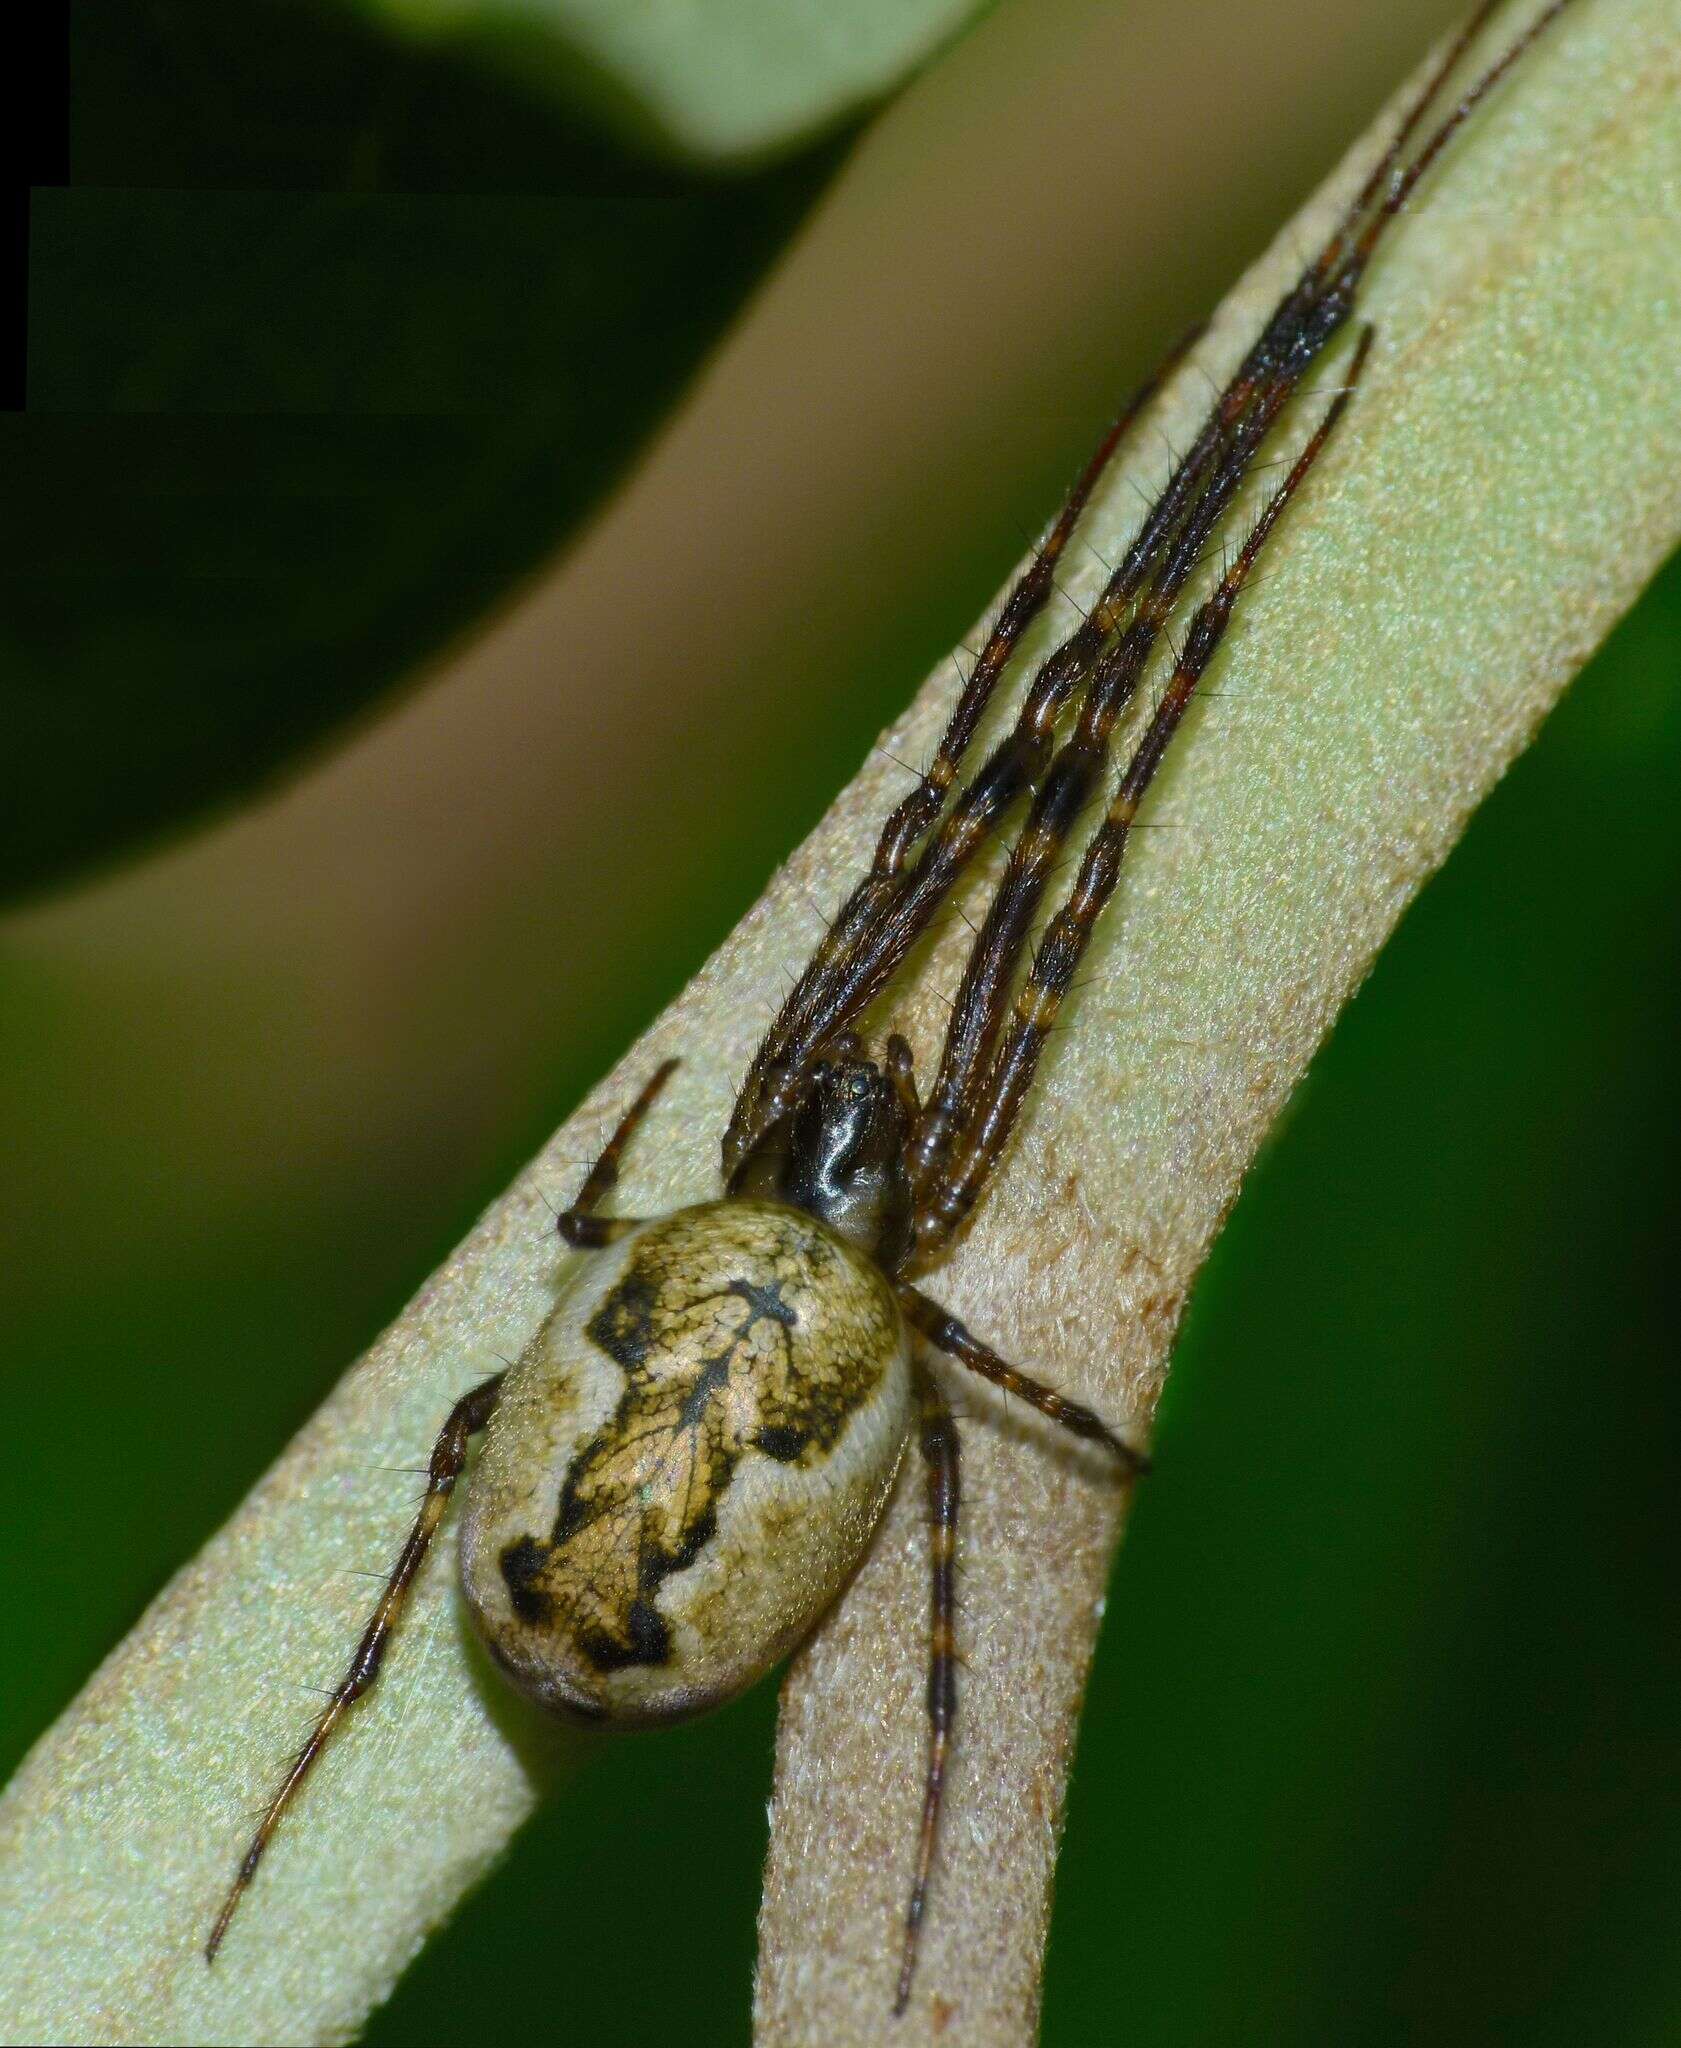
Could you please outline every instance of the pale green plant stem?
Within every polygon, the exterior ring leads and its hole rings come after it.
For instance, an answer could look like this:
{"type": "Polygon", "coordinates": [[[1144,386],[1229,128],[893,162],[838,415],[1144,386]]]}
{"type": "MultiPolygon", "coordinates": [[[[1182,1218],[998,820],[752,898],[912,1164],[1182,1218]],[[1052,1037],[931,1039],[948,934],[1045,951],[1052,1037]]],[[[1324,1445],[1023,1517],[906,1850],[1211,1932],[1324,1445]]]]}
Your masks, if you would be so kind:
{"type": "MultiPolygon", "coordinates": [[[[1681,532],[1681,0],[1584,0],[1459,141],[1384,254],[1366,298],[1380,341],[1342,436],[1281,529],[1194,723],[1156,792],[1129,869],[1006,1171],[934,1288],[1001,1349],[1134,1427],[1147,1421],[1185,1294],[1263,1134],[1388,932],[1486,791],[1681,532]]],[[[370,1473],[419,1463],[452,1396],[525,1343],[565,1275],[544,1201],[663,1052],[686,1063],[626,1178],[625,1206],[647,1212],[712,1190],[716,1137],[774,989],[810,948],[812,903],[840,895],[902,773],[876,756],[710,964],[356,1367],[228,1525],[172,1583],[25,1764],[0,1806],[0,2016],[18,2038],[318,2041],[348,2036],[529,1810],[546,1746],[467,1649],[446,1548],[426,1574],[384,1695],[328,1758],[278,1843],[214,1973],[198,1951],[247,1822],[300,1718],[296,1677],[339,1668],[368,1600],[358,1569],[391,1544],[391,1494],[370,1473]]],[[[893,2039],[1013,2045],[1031,2038],[1063,1783],[1117,1518],[1103,1473],[965,1388],[964,1681],[957,1763],[915,2005],[893,2039]]],[[[903,1486],[865,1570],[790,1674],[782,1714],[757,2016],[763,2042],[842,2044],[883,2040],[920,1768],[925,1576],[918,1488],[903,1486]]],[[[1328,216],[1322,196],[1226,303],[1199,359],[1218,376],[1328,216]]],[[[942,668],[884,744],[900,760],[926,755],[952,685],[942,668]]],[[[1096,507],[1088,536],[1110,555],[1135,514],[1134,478],[1119,474],[1096,507]]],[[[931,960],[903,1016],[927,1060],[951,952],[931,960]]],[[[1160,423],[1182,443],[1208,388],[1191,370],[1167,394],[1160,423]]],[[[1068,579],[1077,598],[1101,576],[1094,562],[1068,579]]]]}
{"type": "MultiPolygon", "coordinates": [[[[1011,1170],[941,1285],[966,1321],[1114,1416],[1151,1412],[1182,1304],[1263,1136],[1396,920],[1567,681],[1674,544],[1681,515],[1681,405],[1671,384],[1681,342],[1681,7],[1606,0],[1569,14],[1424,190],[1374,273],[1363,310],[1379,324],[1377,349],[1342,436],[1280,535],[1196,729],[1171,765],[1112,922],[1011,1170]]],[[[967,1428],[962,1734],[918,1997],[901,2040],[1017,2045],[1033,2037],[1062,1798],[1116,1524],[1117,1499],[1052,1445],[1023,1449],[1016,1428],[967,1428]]],[[[874,2043],[917,1792],[921,1647],[909,1623],[925,1577],[919,1494],[906,1485],[858,1583],[790,1672],[781,1723],[755,2037],[763,2044],[874,2043]]],[[[1331,217],[1323,194],[1227,302],[1205,356],[1218,377],[1331,217]]],[[[1184,446],[1208,385],[1188,376],[1163,413],[1169,441],[1184,446]]],[[[1094,545],[1112,560],[1131,513],[1118,494],[1094,545]]],[[[1376,154],[1368,138],[1332,188],[1376,154]]]]}

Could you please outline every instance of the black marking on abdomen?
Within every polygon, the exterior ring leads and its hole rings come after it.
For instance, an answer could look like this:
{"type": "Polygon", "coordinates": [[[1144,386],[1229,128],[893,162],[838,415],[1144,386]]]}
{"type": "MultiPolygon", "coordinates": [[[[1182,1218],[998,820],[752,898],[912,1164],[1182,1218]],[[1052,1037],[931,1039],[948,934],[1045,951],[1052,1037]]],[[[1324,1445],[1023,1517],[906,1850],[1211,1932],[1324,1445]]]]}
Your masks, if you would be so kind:
{"type": "Polygon", "coordinates": [[[672,1647],[669,1625],[647,1598],[639,1597],[631,1603],[626,1616],[629,1644],[623,1643],[602,1631],[590,1629],[579,1633],[579,1646],[597,1670],[606,1673],[635,1666],[662,1666],[670,1661],[672,1647]]]}
{"type": "Polygon", "coordinates": [[[771,1425],[760,1430],[752,1440],[754,1447],[780,1463],[796,1463],[801,1460],[811,1441],[810,1432],[795,1427],[771,1425]]]}
{"type": "MultiPolygon", "coordinates": [[[[500,1562],[516,1614],[534,1627],[569,1637],[598,1673],[670,1663],[674,1655],[671,1624],[657,1606],[663,1584],[696,1562],[716,1534],[721,1503],[742,1457],[755,1452],[782,1464],[810,1463],[835,1445],[852,1415],[878,1384],[887,1360],[860,1347],[829,1356],[801,1349],[801,1319],[772,1269],[718,1273],[701,1246],[693,1264],[685,1264],[682,1245],[654,1236],[639,1243],[626,1270],[586,1322],[583,1334],[624,1373],[624,1387],[610,1420],[577,1452],[566,1474],[549,1536],[526,1535],[504,1549],[500,1562]]],[[[801,1285],[822,1285],[839,1254],[820,1244],[797,1244],[801,1285]]]]}
{"type": "Polygon", "coordinates": [[[547,1560],[549,1549],[528,1535],[506,1546],[502,1551],[499,1562],[514,1610],[525,1621],[539,1627],[547,1625],[553,1617],[553,1600],[535,1582],[547,1560]]]}

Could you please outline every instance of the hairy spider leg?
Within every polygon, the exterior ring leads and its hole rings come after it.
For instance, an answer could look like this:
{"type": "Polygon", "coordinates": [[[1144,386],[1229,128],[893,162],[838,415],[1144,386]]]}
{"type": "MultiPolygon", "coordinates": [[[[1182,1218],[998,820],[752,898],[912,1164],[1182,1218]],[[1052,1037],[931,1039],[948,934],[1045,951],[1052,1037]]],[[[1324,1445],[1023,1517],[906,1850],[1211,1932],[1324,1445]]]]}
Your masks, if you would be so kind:
{"type": "Polygon", "coordinates": [[[1113,1456],[1127,1478],[1141,1477],[1151,1468],[1148,1456],[1122,1439],[1090,1408],[1065,1396],[1003,1359],[943,1306],[910,1283],[901,1282],[895,1292],[908,1321],[930,1343],[981,1378],[1020,1399],[1079,1439],[1097,1443],[1113,1456]]]}
{"type": "Polygon", "coordinates": [[[929,1740],[923,1806],[914,1875],[905,1917],[904,1949],[893,2009],[896,2018],[908,2008],[936,1843],[957,1696],[955,1641],[955,1555],[961,1495],[960,1448],[954,1415],[926,1367],[917,1373],[920,1413],[919,1446],[926,1468],[930,1514],[931,1628],[927,1697],[929,1740]]]}
{"type": "Polygon", "coordinates": [[[618,1182],[619,1164],[627,1144],[681,1061],[670,1057],[658,1067],[629,1106],[588,1175],[574,1203],[556,1219],[559,1234],[570,1247],[583,1250],[602,1249],[640,1226],[641,1219],[597,1216],[593,1211],[618,1182]]]}
{"type": "Polygon", "coordinates": [[[923,1191],[917,1205],[915,1264],[923,1265],[937,1255],[973,1207],[1009,1137],[1045,1043],[1100,916],[1118,881],[1134,819],[1208,664],[1225,633],[1242,588],[1282,512],[1326,447],[1345,411],[1368,359],[1374,329],[1364,327],[1346,380],[1283,481],[1269,499],[1220,583],[1192,617],[1175,670],[1121,777],[1106,816],[1087,844],[1073,889],[1048,926],[1016,1003],[1012,1023],[981,1089],[963,1146],[944,1175],[923,1191]]]}
{"type": "Polygon", "coordinates": [[[743,1083],[724,1142],[726,1174],[796,1097],[805,1073],[835,1030],[855,1019],[879,995],[974,856],[1049,760],[1052,729],[1070,693],[1084,680],[1106,638],[1123,623],[1131,601],[1191,506],[1221,448],[1257,403],[1267,403],[1279,379],[1292,391],[1351,313],[1357,289],[1385,230],[1454,132],[1571,0],[1554,0],[1454,106],[1411,165],[1400,168],[1405,145],[1498,2],[1486,0],[1436,68],[1331,237],[1282,297],[1153,505],[1114,575],[1079,629],[1041,666],[1015,728],[973,776],[916,862],[877,884],[867,877],[837,920],[845,940],[827,934],[780,1011],[743,1083]]]}
{"type": "Polygon", "coordinates": [[[770,1125],[793,1106],[811,1064],[880,992],[960,875],[1049,758],[1055,724],[1065,702],[1114,628],[1217,447],[1223,422],[1204,431],[1157,501],[1128,557],[1075,632],[1041,666],[1014,726],[970,779],[915,864],[880,878],[866,877],[820,944],[786,1000],[743,1085],[723,1144],[726,1176],[770,1125]]]}
{"type": "Polygon", "coordinates": [[[213,1964],[234,1913],[281,1818],[352,1704],[375,1685],[387,1648],[464,1465],[470,1437],[485,1428],[494,1413],[505,1374],[498,1372],[457,1401],[434,1445],[422,1505],[349,1666],[261,1818],[204,1948],[207,1964],[213,1964]]]}
{"type": "Polygon", "coordinates": [[[1549,0],[1528,26],[1505,47],[1442,118],[1410,163],[1402,164],[1403,143],[1493,12],[1499,0],[1486,0],[1459,35],[1402,124],[1399,133],[1350,206],[1312,267],[1327,295],[1344,299],[1349,306],[1381,239],[1448,143],[1511,69],[1574,1],[1549,0]],[[1359,219],[1371,209],[1362,229],[1359,219]]]}
{"type": "MultiPolygon", "coordinates": [[[[970,779],[913,866],[849,899],[850,928],[844,945],[827,933],[780,1011],[743,1084],[724,1143],[726,1176],[768,1126],[792,1107],[811,1064],[883,989],[969,863],[1050,760],[1058,716],[1171,538],[1233,427],[1285,377],[1292,388],[1324,342],[1321,335],[1290,353],[1277,347],[1276,320],[1231,383],[1146,517],[1127,554],[1078,629],[1040,666],[1013,728],[970,779]],[[1284,370],[1268,371],[1258,365],[1277,353],[1290,357],[1284,370]]],[[[1301,329],[1303,308],[1292,299],[1293,331],[1301,329]]],[[[1338,325],[1347,313],[1344,304],[1334,313],[1338,325]]]]}
{"type": "MultiPolygon", "coordinates": [[[[1346,317],[1346,305],[1327,300],[1308,309],[1295,359],[1269,372],[1245,371],[1229,385],[1087,621],[1041,668],[1026,692],[1016,726],[965,788],[871,938],[870,993],[878,990],[908,951],[969,862],[1019,797],[1054,771],[1056,721],[1069,695],[1082,684],[1092,725],[1043,800],[1055,809],[1077,799],[1078,764],[1094,729],[1106,733],[1124,707],[1150,646],[1198,562],[1208,536],[1240,487],[1259,444],[1328,336],[1346,317]],[[1154,565],[1158,580],[1118,640],[1108,638],[1154,565]]],[[[958,1043],[979,1016],[976,987],[1000,961],[992,940],[982,939],[972,957],[958,1043]]],[[[925,1152],[938,1151],[947,1102],[937,1090],[920,1124],[923,1141],[907,1159],[914,1180],[925,1174],[925,1152]]],[[[1083,779],[1088,789],[1101,764],[1093,758],[1083,779]]],[[[978,1062],[984,1042],[969,1049],[978,1062]]]]}
{"type": "MultiPolygon", "coordinates": [[[[927,1697],[929,1745],[915,1872],[905,1918],[904,1948],[893,2012],[901,2016],[908,2004],[935,1850],[956,1703],[954,1570],[960,1499],[960,1446],[955,1417],[926,1366],[919,1371],[920,1448],[928,1471],[932,1584],[930,1658],[927,1697]]],[[[932,1298],[906,1282],[895,1290],[906,1319],[927,1341],[982,1378],[1019,1398],[1078,1438],[1099,1444],[1115,1458],[1129,1480],[1149,1471],[1149,1458],[1123,1441],[1088,1407],[1066,1398],[1003,1359],[932,1298]]]]}
{"type": "Polygon", "coordinates": [[[1285,299],[1233,383],[1242,387],[1274,367],[1273,381],[1239,419],[1213,477],[1192,506],[1154,582],[1125,629],[1095,663],[1076,730],[1045,773],[966,967],[948,1025],[941,1060],[913,1137],[909,1165],[916,1185],[935,1184],[961,1139],[1006,1014],[1006,998],[1050,875],[1072,826],[1106,768],[1108,735],[1136,690],[1144,665],[1196,559],[1245,474],[1253,454],[1301,374],[1287,375],[1292,354],[1304,370],[1342,325],[1352,306],[1355,287],[1379,239],[1454,131],[1569,0],[1556,0],[1449,111],[1410,166],[1400,167],[1404,145],[1499,2],[1486,0],[1446,53],[1327,243],[1285,299]],[[1361,221],[1382,193],[1382,203],[1362,230],[1361,221]]]}
{"type": "Polygon", "coordinates": [[[1402,167],[1406,146],[1468,52],[1503,4],[1503,0],[1482,0],[1449,45],[1400,121],[1387,147],[1344,210],[1339,223],[1281,303],[1269,331],[1295,299],[1303,302],[1331,291],[1351,295],[1382,236],[1446,144],[1511,67],[1540,37],[1573,0],[1549,0],[1549,4],[1480,76],[1438,124],[1410,166],[1402,167]]]}
{"type": "Polygon", "coordinates": [[[1132,618],[1094,663],[1073,733],[1055,754],[1037,785],[1032,803],[964,969],[936,1075],[910,1145],[909,1168],[916,1187],[938,1176],[963,1127],[964,1116],[992,1054],[1006,1010],[1007,994],[1043,895],[1076,821],[1107,771],[1111,733],[1133,698],[1152,653],[1218,523],[1248,474],[1260,447],[1292,393],[1293,383],[1277,377],[1263,389],[1220,455],[1213,474],[1183,522],[1132,618]]]}
{"type": "MultiPolygon", "coordinates": [[[[1029,564],[1010,591],[953,710],[930,767],[914,789],[899,802],[884,825],[866,884],[891,879],[903,869],[912,849],[937,818],[997,682],[1027,625],[1041,610],[1053,586],[1054,571],[1094,489],[1101,480],[1116,448],[1204,331],[1200,325],[1189,332],[1138,389],[1097,446],[1029,564]]],[[[844,928],[850,924],[850,901],[837,922],[844,928]]]]}
{"type": "Polygon", "coordinates": [[[1408,141],[1475,41],[1499,9],[1504,0],[1481,0],[1449,45],[1400,121],[1391,141],[1344,212],[1338,228],[1317,255],[1312,269],[1323,278],[1332,274],[1359,223],[1394,176],[1408,141]]]}
{"type": "MultiPolygon", "coordinates": [[[[1544,34],[1574,0],[1550,0],[1528,27],[1488,66],[1435,129],[1415,159],[1403,170],[1394,168],[1381,206],[1358,240],[1353,260],[1367,261],[1390,221],[1404,208],[1413,191],[1451,139],[1511,69],[1544,34]]],[[[1466,39],[1480,27],[1488,12],[1486,7],[1474,18],[1466,39]]]]}
{"type": "MultiPolygon", "coordinates": [[[[1135,394],[1103,436],[1030,563],[1011,590],[959,696],[929,768],[884,822],[869,870],[840,909],[762,1044],[742,1086],[722,1148],[726,1181],[757,1138],[790,1107],[816,1046],[824,1045],[858,1006],[836,1015],[830,989],[845,986],[844,965],[855,941],[897,892],[911,850],[938,818],[991,696],[1024,631],[1042,609],[1054,585],[1054,573],[1069,538],[1119,444],[1201,334],[1200,327],[1189,332],[1135,394]]],[[[1105,628],[1097,627],[1093,644],[1100,644],[1105,628]]]]}

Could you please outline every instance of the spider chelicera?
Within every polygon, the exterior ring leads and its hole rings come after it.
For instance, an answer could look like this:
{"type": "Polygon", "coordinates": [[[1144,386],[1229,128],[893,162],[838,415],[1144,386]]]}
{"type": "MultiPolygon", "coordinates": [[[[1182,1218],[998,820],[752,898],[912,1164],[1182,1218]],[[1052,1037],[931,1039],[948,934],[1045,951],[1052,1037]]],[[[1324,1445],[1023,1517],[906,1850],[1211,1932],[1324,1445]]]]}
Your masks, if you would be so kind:
{"type": "Polygon", "coordinates": [[[1366,363],[1373,330],[1362,328],[1341,386],[1186,629],[1170,675],[1084,849],[1072,888],[1032,944],[1043,897],[1072,829],[1107,777],[1111,738],[1214,536],[1302,380],[1345,326],[1378,241],[1455,130],[1569,0],[1553,0],[1408,155],[1415,131],[1498,1],[1487,0],[1450,49],[1335,230],[1280,301],[1158,494],[1094,606],[1031,678],[1012,728],[963,782],[975,732],[1023,633],[1052,593],[1058,563],[1115,449],[1156,388],[1149,384],[1106,435],[1002,609],[961,691],[931,765],[884,823],[869,870],[839,911],[753,1058],[723,1137],[720,1197],[650,1221],[601,1215],[625,1149],[676,1064],[662,1065],[624,1115],[558,1228],[568,1246],[594,1255],[517,1362],[458,1400],[435,1443],[422,1507],[349,1667],[262,1817],[206,1944],[212,1961],[279,1820],[352,1703],[369,1691],[476,1433],[487,1434],[463,1512],[462,1576],[469,1607],[492,1656],[522,1690],[560,1714],[629,1726],[666,1722],[723,1702],[762,1675],[809,1633],[863,1556],[913,1431],[926,1467],[931,1515],[932,1614],[926,1783],[893,2009],[907,2008],[928,1892],[955,1711],[954,1568],[960,1497],[959,1439],[949,1404],[918,1346],[934,1348],[1104,1451],[1123,1480],[1145,1470],[1145,1457],[1090,1409],[1001,1358],[916,1283],[950,1246],[1004,1155],[1049,1034],[1121,868],[1139,808],[1275,525],[1332,436],[1366,363]],[[909,1045],[892,1033],[874,1058],[859,1028],[971,862],[1020,802],[1028,810],[966,964],[932,1085],[920,1092],[909,1045]]]}

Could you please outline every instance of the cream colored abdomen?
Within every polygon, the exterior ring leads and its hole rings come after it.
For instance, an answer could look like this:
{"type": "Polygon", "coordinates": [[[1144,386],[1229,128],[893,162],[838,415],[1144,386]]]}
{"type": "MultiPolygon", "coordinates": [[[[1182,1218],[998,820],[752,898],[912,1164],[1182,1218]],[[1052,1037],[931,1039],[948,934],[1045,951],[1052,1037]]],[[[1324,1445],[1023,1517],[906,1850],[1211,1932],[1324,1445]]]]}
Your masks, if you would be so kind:
{"type": "Polygon", "coordinates": [[[793,1648],[839,1591],[866,1547],[904,1447],[910,1415],[909,1337],[888,1284],[870,1260],[805,1213],[765,1201],[725,1200],[675,1212],[596,1256],[509,1373],[466,1502],[462,1531],[462,1578],[478,1626],[495,1658],[523,1690],[557,1711],[643,1723],[696,1713],[739,1692],[793,1648]]]}

